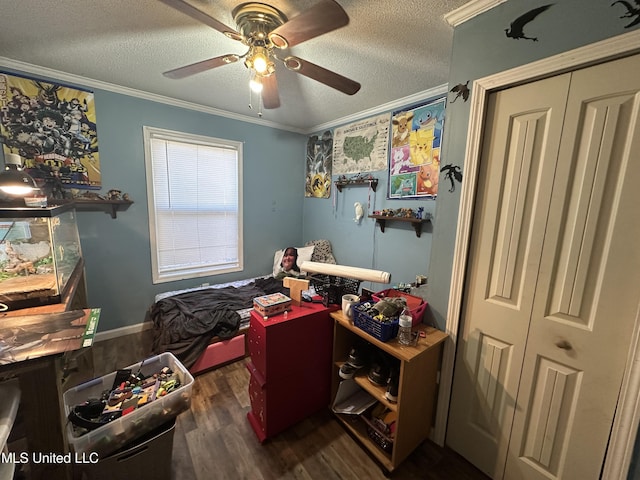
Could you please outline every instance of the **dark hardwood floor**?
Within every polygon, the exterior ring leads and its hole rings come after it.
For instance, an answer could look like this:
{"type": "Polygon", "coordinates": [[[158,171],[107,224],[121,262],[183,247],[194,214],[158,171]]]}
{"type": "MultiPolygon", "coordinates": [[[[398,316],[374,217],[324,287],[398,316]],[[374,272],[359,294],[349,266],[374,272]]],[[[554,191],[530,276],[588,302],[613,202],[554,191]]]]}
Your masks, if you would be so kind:
{"type": "MultiPolygon", "coordinates": [[[[333,417],[328,409],[318,413],[260,445],[246,417],[250,407],[248,391],[249,372],[245,366],[247,358],[197,376],[193,384],[191,409],[178,415],[174,434],[172,460],[172,477],[176,480],[245,479],[249,480],[302,479],[383,479],[484,480],[488,478],[454,452],[426,440],[392,475],[385,471],[346,431],[333,417]]],[[[95,376],[101,376],[150,356],[150,334],[146,332],[96,343],[91,349],[90,358],[81,359],[68,366],[72,371],[64,385],[72,387],[95,376]]]]}

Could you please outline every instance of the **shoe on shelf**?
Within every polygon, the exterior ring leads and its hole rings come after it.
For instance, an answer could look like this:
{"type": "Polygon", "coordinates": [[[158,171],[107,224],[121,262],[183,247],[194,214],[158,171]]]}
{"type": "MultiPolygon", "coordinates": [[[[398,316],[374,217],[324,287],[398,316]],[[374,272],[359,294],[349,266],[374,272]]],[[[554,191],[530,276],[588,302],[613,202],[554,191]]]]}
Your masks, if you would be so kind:
{"type": "Polygon", "coordinates": [[[348,363],[344,363],[341,367],[339,371],[339,376],[344,379],[352,379],[358,369],[352,365],[348,363]]]}
{"type": "Polygon", "coordinates": [[[366,364],[366,356],[365,349],[361,347],[352,347],[350,351],[347,359],[347,363],[348,363],[357,369],[364,368],[366,364]]]}
{"type": "Polygon", "coordinates": [[[399,371],[392,367],[387,386],[387,390],[385,396],[389,401],[393,403],[397,403],[398,395],[399,371]]]}
{"type": "Polygon", "coordinates": [[[382,387],[386,386],[389,378],[389,369],[384,361],[374,361],[369,371],[368,375],[368,379],[374,384],[382,387]]]}

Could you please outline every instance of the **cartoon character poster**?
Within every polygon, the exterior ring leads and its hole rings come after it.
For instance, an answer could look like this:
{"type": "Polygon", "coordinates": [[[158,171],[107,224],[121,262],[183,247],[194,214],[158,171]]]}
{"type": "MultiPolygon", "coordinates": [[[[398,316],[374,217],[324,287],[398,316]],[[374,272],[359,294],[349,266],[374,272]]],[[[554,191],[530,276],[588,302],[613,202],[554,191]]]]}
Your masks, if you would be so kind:
{"type": "Polygon", "coordinates": [[[100,189],[101,179],[94,99],[93,92],[21,76],[0,72],[0,138],[5,153],[17,153],[23,158],[25,169],[51,198],[66,197],[64,189],[100,189]]]}
{"type": "Polygon", "coordinates": [[[321,136],[315,135],[309,137],[307,145],[306,166],[305,197],[329,198],[331,191],[332,163],[333,137],[331,131],[327,130],[321,136]]]}
{"type": "Polygon", "coordinates": [[[389,158],[389,188],[388,199],[411,198],[433,198],[437,196],[443,126],[444,126],[446,97],[426,104],[392,113],[392,122],[391,146],[389,158]]]}

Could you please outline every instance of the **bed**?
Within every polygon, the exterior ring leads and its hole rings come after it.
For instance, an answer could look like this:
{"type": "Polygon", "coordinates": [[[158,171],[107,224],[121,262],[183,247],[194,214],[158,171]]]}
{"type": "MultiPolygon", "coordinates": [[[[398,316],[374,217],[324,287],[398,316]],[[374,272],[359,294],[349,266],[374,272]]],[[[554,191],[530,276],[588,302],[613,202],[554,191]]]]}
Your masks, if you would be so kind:
{"type": "MultiPolygon", "coordinates": [[[[245,335],[253,305],[253,298],[275,292],[288,293],[281,280],[275,278],[282,258],[283,249],[274,253],[273,272],[268,275],[215,285],[166,292],[156,295],[155,302],[148,310],[148,316],[153,325],[153,352],[157,354],[168,351],[174,354],[192,374],[197,374],[244,356],[246,351],[246,340],[245,335]]],[[[298,265],[307,260],[325,263],[336,263],[329,240],[316,240],[307,242],[303,247],[298,247],[298,265]]]]}

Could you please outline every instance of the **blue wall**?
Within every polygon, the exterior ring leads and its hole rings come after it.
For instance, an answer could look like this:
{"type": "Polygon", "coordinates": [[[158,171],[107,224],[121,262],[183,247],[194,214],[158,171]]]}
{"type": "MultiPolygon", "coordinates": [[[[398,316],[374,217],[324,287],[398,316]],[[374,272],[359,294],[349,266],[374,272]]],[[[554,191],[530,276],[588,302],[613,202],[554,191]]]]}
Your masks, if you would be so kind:
{"type": "Polygon", "coordinates": [[[142,323],[157,293],[196,286],[202,283],[219,283],[271,273],[274,252],[284,246],[299,244],[302,240],[302,198],[304,194],[304,155],[307,136],[255,124],[230,119],[107,91],[95,90],[95,98],[103,193],[112,187],[128,193],[135,203],[115,219],[101,212],[78,212],[78,223],[85,265],[89,306],[102,308],[99,332],[142,323]],[[142,129],[145,125],[243,142],[244,271],[231,274],[153,285],[151,275],[151,258],[142,129]]]}
{"type": "Polygon", "coordinates": [[[199,285],[204,282],[218,283],[270,273],[274,251],[287,245],[300,243],[302,236],[301,221],[304,174],[302,161],[306,138],[298,134],[215,116],[103,91],[96,91],[95,95],[103,184],[107,188],[117,188],[130,194],[135,203],[115,220],[104,214],[80,212],[78,218],[86,270],[90,305],[102,307],[100,331],[142,322],[146,311],[157,293],[199,285]],[[142,129],[143,125],[216,137],[243,142],[244,271],[220,276],[153,285],[151,279],[151,261],[142,129]]]}
{"type": "MultiPolygon", "coordinates": [[[[410,224],[388,221],[383,234],[374,220],[366,217],[374,211],[389,208],[411,208],[424,207],[425,213],[434,214],[436,200],[386,200],[388,182],[387,171],[370,172],[379,182],[375,192],[369,190],[367,186],[345,186],[340,193],[333,184],[330,199],[304,198],[304,226],[303,235],[305,239],[326,238],[330,240],[337,262],[342,265],[385,271],[391,273],[391,284],[415,281],[416,275],[427,275],[429,271],[429,258],[431,247],[433,226],[431,222],[424,223],[421,236],[417,237],[415,230],[410,224]],[[365,216],[358,225],[355,221],[354,202],[360,202],[365,208],[365,216]]],[[[365,282],[363,286],[379,291],[390,286],[365,282]]]]}

